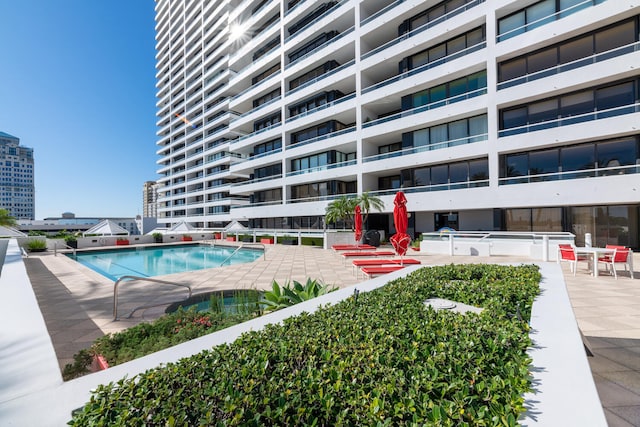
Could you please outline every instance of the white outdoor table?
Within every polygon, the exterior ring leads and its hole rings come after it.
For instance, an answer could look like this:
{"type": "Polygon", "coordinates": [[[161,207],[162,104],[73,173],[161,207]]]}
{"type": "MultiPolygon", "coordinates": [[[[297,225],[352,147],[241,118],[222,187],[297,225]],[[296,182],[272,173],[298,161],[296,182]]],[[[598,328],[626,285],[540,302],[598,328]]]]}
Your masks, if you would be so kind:
{"type": "Polygon", "coordinates": [[[612,255],[615,253],[615,249],[610,248],[590,247],[576,247],[575,250],[577,255],[584,254],[588,255],[590,257],[592,265],[592,273],[594,277],[599,277],[598,262],[598,258],[603,255],[609,254],[612,255]]]}

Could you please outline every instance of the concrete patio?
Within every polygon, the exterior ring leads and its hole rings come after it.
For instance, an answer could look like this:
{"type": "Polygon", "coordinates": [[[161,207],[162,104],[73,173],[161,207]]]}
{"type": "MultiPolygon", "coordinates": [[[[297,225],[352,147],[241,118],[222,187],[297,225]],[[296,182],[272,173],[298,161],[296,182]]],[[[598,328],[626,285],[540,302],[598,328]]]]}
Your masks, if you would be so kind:
{"type": "MultiPolygon", "coordinates": [[[[594,355],[589,361],[609,426],[640,426],[640,282],[630,279],[628,273],[620,273],[618,281],[605,273],[593,278],[586,270],[579,270],[574,277],[567,265],[563,265],[563,273],[578,325],[585,336],[589,348],[594,355]]],[[[163,306],[137,311],[131,319],[125,318],[128,312],[141,305],[166,303],[186,297],[184,289],[154,287],[153,298],[149,297],[149,284],[126,283],[120,291],[120,320],[113,321],[113,282],[61,255],[44,254],[23,259],[61,368],[71,361],[74,353],[89,346],[94,339],[106,333],[118,331],[144,320],[150,320],[162,314],[163,306]]],[[[351,265],[335,252],[316,247],[273,245],[268,247],[265,257],[251,264],[170,275],[161,278],[190,285],[194,294],[211,290],[267,288],[274,279],[283,284],[287,279],[305,281],[308,277],[341,287],[345,287],[363,281],[353,274],[351,265]]],[[[428,255],[411,252],[410,256],[419,259],[426,265],[454,263],[506,263],[531,262],[535,260],[513,257],[475,257],[428,255]]],[[[636,253],[635,265],[639,265],[640,259],[636,253]]]]}

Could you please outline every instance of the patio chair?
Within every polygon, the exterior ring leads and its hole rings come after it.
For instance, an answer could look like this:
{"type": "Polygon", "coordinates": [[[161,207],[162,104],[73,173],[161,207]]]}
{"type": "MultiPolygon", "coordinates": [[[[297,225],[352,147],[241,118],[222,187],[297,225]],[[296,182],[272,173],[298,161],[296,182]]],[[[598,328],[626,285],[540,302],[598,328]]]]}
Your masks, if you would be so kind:
{"type": "Polygon", "coordinates": [[[616,264],[624,264],[625,273],[626,271],[630,271],[630,277],[633,279],[631,272],[631,268],[630,259],[632,253],[630,249],[625,247],[619,247],[617,246],[613,248],[615,253],[603,256],[598,258],[598,262],[605,263],[608,271],[613,273],[614,276],[617,280],[616,264]]]}
{"type": "Polygon", "coordinates": [[[570,267],[570,271],[572,271],[574,276],[576,275],[577,267],[577,263],[580,261],[585,261],[589,262],[589,257],[582,255],[578,255],[573,247],[560,247],[560,245],[558,249],[560,254],[559,261],[565,261],[569,262],[570,267]]]}

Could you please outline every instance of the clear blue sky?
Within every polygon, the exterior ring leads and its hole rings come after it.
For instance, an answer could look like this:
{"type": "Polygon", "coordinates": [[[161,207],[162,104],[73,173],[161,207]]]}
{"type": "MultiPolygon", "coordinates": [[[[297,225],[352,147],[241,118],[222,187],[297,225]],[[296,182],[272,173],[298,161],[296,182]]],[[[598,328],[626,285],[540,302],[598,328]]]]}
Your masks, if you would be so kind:
{"type": "Polygon", "coordinates": [[[104,217],[115,216],[131,217],[142,213],[142,186],[145,181],[157,179],[156,153],[154,0],[0,0],[0,130],[20,138],[21,144],[34,149],[36,219],[55,216],[67,211],[74,212],[78,216],[104,217]]]}

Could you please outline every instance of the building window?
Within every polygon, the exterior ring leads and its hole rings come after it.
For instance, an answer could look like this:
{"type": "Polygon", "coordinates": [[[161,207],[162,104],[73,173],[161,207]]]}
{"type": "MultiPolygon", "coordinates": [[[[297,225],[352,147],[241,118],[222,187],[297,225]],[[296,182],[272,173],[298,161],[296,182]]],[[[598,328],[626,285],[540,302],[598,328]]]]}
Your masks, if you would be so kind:
{"type": "MultiPolygon", "coordinates": [[[[498,76],[499,82],[503,82],[532,74],[590,56],[622,47],[637,42],[639,38],[637,27],[637,17],[635,17],[602,29],[544,48],[528,54],[499,63],[498,68],[498,76]]],[[[564,71],[568,69],[563,66],[564,71]]]]}
{"type": "Polygon", "coordinates": [[[579,178],[620,174],[640,173],[640,168],[635,164],[640,156],[640,136],[610,140],[593,142],[569,146],[502,155],[500,159],[500,184],[511,184],[579,178]]]}
{"type": "Polygon", "coordinates": [[[280,112],[276,113],[254,122],[254,132],[260,130],[265,129],[278,124],[281,122],[281,116],[280,112]]]}
{"type": "Polygon", "coordinates": [[[331,71],[339,66],[338,62],[334,60],[331,60],[326,62],[320,66],[306,73],[301,76],[294,79],[289,82],[289,90],[292,90],[331,71]]]}
{"type": "Polygon", "coordinates": [[[258,144],[254,146],[252,156],[254,156],[270,152],[281,149],[282,143],[281,139],[275,139],[264,143],[258,144]]]}
{"type": "Polygon", "coordinates": [[[618,82],[601,87],[588,89],[559,96],[506,109],[500,111],[500,129],[509,131],[499,133],[504,136],[537,130],[559,125],[568,125],[590,120],[634,112],[633,105],[637,99],[636,88],[638,80],[618,82]],[[548,122],[553,122],[546,125],[526,127],[528,125],[548,122]],[[571,117],[582,116],[571,120],[558,121],[558,119],[571,117]],[[631,105],[631,110],[616,108],[631,105]],[[590,114],[598,111],[597,116],[590,114]]]}
{"type": "Polygon", "coordinates": [[[289,27],[288,31],[290,35],[292,35],[298,32],[313,22],[327,11],[338,3],[335,1],[329,1],[331,2],[324,3],[315,8],[312,12],[308,14],[298,21],[289,27]]]}
{"type": "Polygon", "coordinates": [[[342,123],[335,120],[332,120],[291,134],[291,145],[295,144],[337,131],[347,128],[347,126],[342,123]]]}
{"type": "Polygon", "coordinates": [[[337,36],[339,33],[336,31],[330,31],[321,34],[317,37],[294,51],[288,54],[289,62],[291,63],[310,53],[326,44],[330,40],[337,36]]]}
{"type": "Polygon", "coordinates": [[[499,42],[534,29],[570,15],[582,9],[602,3],[606,0],[542,0],[506,16],[498,20],[498,34],[497,41],[499,42]]]}
{"type": "Polygon", "coordinates": [[[433,103],[461,94],[474,91],[481,88],[486,88],[487,83],[486,74],[486,70],[474,74],[418,92],[402,97],[402,110],[406,110],[433,103]]]}
{"type": "Polygon", "coordinates": [[[280,88],[278,88],[258,98],[253,100],[253,108],[256,108],[274,99],[276,99],[280,97],[280,88]]]}
{"type": "Polygon", "coordinates": [[[485,41],[485,31],[484,26],[482,26],[425,50],[417,53],[409,57],[404,58],[399,64],[399,74],[403,73],[426,64],[435,62],[442,58],[449,56],[485,41]]]}
{"type": "Polygon", "coordinates": [[[334,101],[344,96],[342,92],[335,90],[327,92],[323,92],[305,100],[295,104],[289,107],[290,116],[294,117],[298,115],[314,109],[320,106],[334,101]]]}

